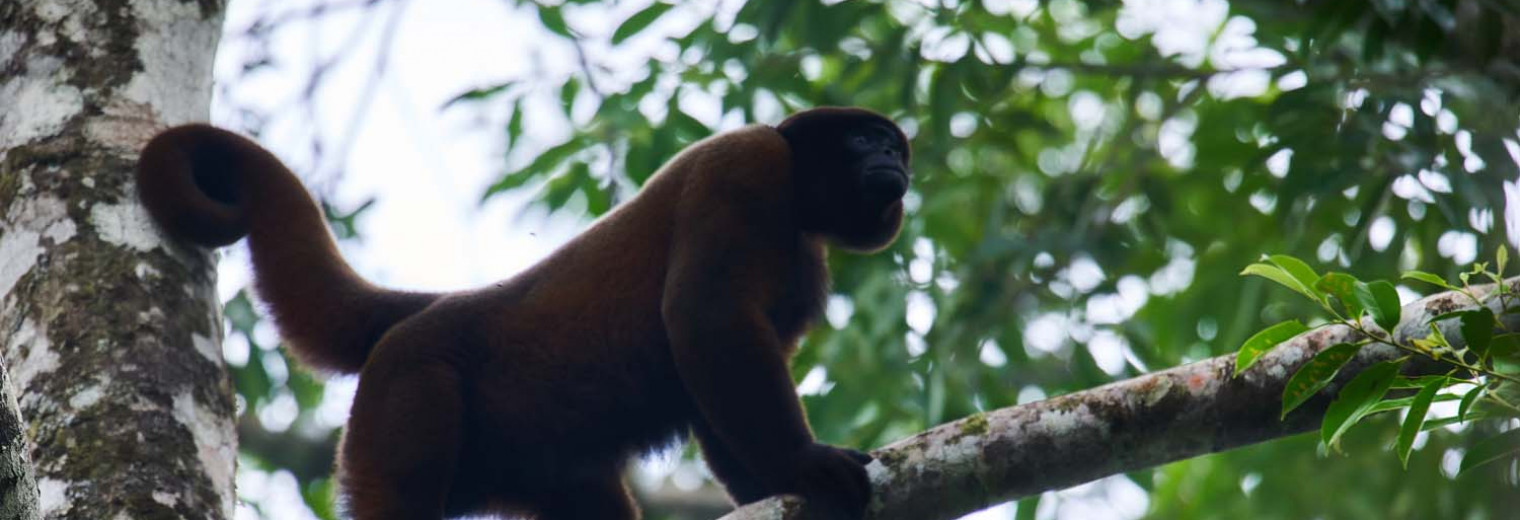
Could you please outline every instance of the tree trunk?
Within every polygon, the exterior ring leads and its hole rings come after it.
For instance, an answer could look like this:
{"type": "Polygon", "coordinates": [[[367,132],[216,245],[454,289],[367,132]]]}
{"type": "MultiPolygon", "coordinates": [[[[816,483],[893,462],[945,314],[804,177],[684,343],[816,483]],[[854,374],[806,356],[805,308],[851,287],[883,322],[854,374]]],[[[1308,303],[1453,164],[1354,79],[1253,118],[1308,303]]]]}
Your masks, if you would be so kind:
{"type": "MultiPolygon", "coordinates": [[[[1403,353],[1385,345],[1368,345],[1341,370],[1334,383],[1283,419],[1279,419],[1282,392],[1293,373],[1322,349],[1362,338],[1349,327],[1337,325],[1311,330],[1279,345],[1238,377],[1233,375],[1234,355],[1222,356],[1042,401],[987,412],[937,427],[872,452],[878,460],[869,466],[875,496],[868,518],[914,520],[951,519],[993,505],[1106,477],[1316,429],[1334,393],[1360,370],[1374,363],[1400,357],[1403,353]]],[[[1430,334],[1427,325],[1434,316],[1474,306],[1466,296],[1446,291],[1404,306],[1394,334],[1401,344],[1430,334]]],[[[725,516],[724,520],[810,519],[803,500],[789,496],[757,502],[725,516]]],[[[1507,331],[1520,327],[1520,314],[1502,312],[1497,297],[1488,303],[1507,331]]],[[[1456,319],[1440,322],[1445,336],[1460,348],[1463,344],[1456,319]]],[[[1430,373],[1445,365],[1410,362],[1408,371],[1430,373]]],[[[1496,286],[1475,287],[1473,293],[1483,298],[1496,286]]],[[[1505,282],[1520,291],[1520,277],[1505,282]]]]}
{"type": "Polygon", "coordinates": [[[220,355],[221,317],[214,289],[214,257],[207,252],[174,247],[162,241],[136,200],[132,173],[138,150],[159,128],[208,118],[212,62],[221,27],[223,0],[0,0],[0,177],[0,348],[3,352],[6,404],[19,403],[20,425],[11,424],[13,409],[0,405],[0,510],[4,518],[231,518],[234,509],[235,411],[232,388],[220,355]]]}

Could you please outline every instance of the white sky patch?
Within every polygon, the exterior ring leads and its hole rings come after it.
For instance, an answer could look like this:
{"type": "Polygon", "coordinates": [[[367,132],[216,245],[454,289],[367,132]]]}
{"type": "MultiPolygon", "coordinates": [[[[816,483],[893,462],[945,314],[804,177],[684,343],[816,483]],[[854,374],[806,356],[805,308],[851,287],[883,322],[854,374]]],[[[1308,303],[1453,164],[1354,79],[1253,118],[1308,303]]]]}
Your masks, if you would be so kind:
{"type": "Polygon", "coordinates": [[[1308,82],[1307,75],[1304,71],[1299,70],[1282,75],[1277,82],[1277,88],[1285,92],[1295,90],[1306,86],[1308,82]]]}
{"type": "Polygon", "coordinates": [[[1448,134],[1452,134],[1457,131],[1459,120],[1456,115],[1448,109],[1441,109],[1436,116],[1436,128],[1441,133],[1448,134]]]}
{"type": "Polygon", "coordinates": [[[1189,110],[1183,110],[1178,115],[1163,122],[1160,128],[1157,139],[1157,150],[1172,165],[1179,168],[1190,168],[1195,151],[1191,138],[1197,126],[1196,115],[1189,110]]]}
{"type": "Polygon", "coordinates": [[[1068,109],[1074,124],[1078,131],[1090,131],[1096,129],[1105,118],[1106,106],[1100,97],[1092,91],[1080,90],[1071,94],[1068,99],[1068,109]]]}
{"type": "Polygon", "coordinates": [[[999,344],[995,340],[987,339],[982,342],[979,348],[978,359],[984,364],[993,368],[999,368],[1005,366],[1008,360],[1006,355],[999,344]]]}
{"type": "Polygon", "coordinates": [[[922,336],[911,331],[905,334],[905,349],[910,357],[917,357],[922,355],[927,352],[928,347],[922,336]]]}
{"type": "Polygon", "coordinates": [[[846,327],[855,310],[853,299],[847,296],[838,294],[832,294],[828,297],[825,309],[825,317],[829,324],[836,329],[842,329],[846,327]]]}
{"type": "Polygon", "coordinates": [[[1418,178],[1423,186],[1432,192],[1441,193],[1452,193],[1452,188],[1449,178],[1444,174],[1427,169],[1423,169],[1418,172],[1418,178]]]}
{"type": "Polygon", "coordinates": [[[1411,175],[1404,175],[1396,178],[1391,187],[1392,192],[1401,198],[1409,200],[1418,200],[1425,203],[1434,203],[1434,198],[1426,187],[1415,177],[1411,175]]]}
{"type": "Polygon", "coordinates": [[[40,493],[39,502],[39,508],[43,517],[52,518],[67,512],[71,506],[67,496],[67,491],[70,486],[68,482],[47,478],[38,478],[37,485],[40,493]]]}
{"type": "Polygon", "coordinates": [[[1395,104],[1390,110],[1388,121],[1389,122],[1404,128],[1412,128],[1413,124],[1413,109],[1408,104],[1400,102],[1395,104]]]}
{"type": "Polygon", "coordinates": [[[910,291],[906,297],[905,319],[909,327],[918,334],[926,334],[932,326],[937,314],[937,309],[931,297],[923,291],[910,291]]]}
{"type": "Polygon", "coordinates": [[[1442,108],[1443,103],[1440,90],[1432,88],[1428,88],[1424,90],[1420,104],[1420,108],[1421,112],[1428,116],[1435,116],[1442,108]]]}
{"type": "Polygon", "coordinates": [[[1494,220],[1494,214],[1492,208],[1470,208],[1468,214],[1469,224],[1471,228],[1480,233],[1486,234],[1493,226],[1494,220]]]}
{"type": "Polygon", "coordinates": [[[1149,501],[1146,492],[1126,476],[1121,474],[1063,490],[1044,494],[1039,512],[1047,514],[1036,518],[1055,520],[1083,520],[1100,518],[1107,520],[1127,520],[1144,518],[1149,501]]]}
{"type": "Polygon", "coordinates": [[[1505,197],[1504,219],[1507,235],[1510,239],[1510,246],[1515,247],[1520,247],[1520,184],[1515,181],[1505,181],[1503,185],[1505,197]]]}
{"type": "Polygon", "coordinates": [[[103,241],[142,252],[147,252],[160,245],[161,241],[146,211],[141,205],[134,203],[113,204],[99,203],[91,208],[91,222],[103,241]]]}
{"type": "Polygon", "coordinates": [[[1278,178],[1284,178],[1288,172],[1293,154],[1293,150],[1285,148],[1278,151],[1268,158],[1265,163],[1266,168],[1271,175],[1278,178]]]}
{"type": "Polygon", "coordinates": [[[796,386],[796,392],[800,395],[806,396],[811,395],[822,395],[830,386],[827,376],[827,369],[822,366],[814,366],[796,386]]]}
{"type": "Polygon", "coordinates": [[[1210,94],[1217,99],[1224,100],[1246,97],[1254,97],[1264,94],[1271,84],[1271,75],[1268,71],[1259,69],[1248,69],[1218,74],[1208,79],[1207,86],[1210,94]]]}
{"type": "Polygon", "coordinates": [[[1476,234],[1452,230],[1444,233],[1438,238],[1437,249],[1441,257],[1451,258],[1457,265],[1466,265],[1476,260],[1478,242],[1476,234]]]}
{"type": "Polygon", "coordinates": [[[1124,350],[1129,347],[1127,340],[1111,331],[1107,330],[1098,330],[1087,344],[1088,349],[1098,367],[1106,373],[1112,376],[1122,373],[1126,365],[1124,350]]]}
{"type": "Polygon", "coordinates": [[[1224,0],[1131,0],[1125,2],[1119,13],[1115,26],[1120,35],[1130,39],[1137,39],[1148,34],[1152,35],[1152,42],[1161,56],[1179,56],[1179,60],[1186,66],[1195,67],[1202,65],[1205,58],[1208,43],[1228,15],[1230,5],[1224,0]]]}
{"type": "Polygon", "coordinates": [[[232,366],[239,367],[246,365],[250,356],[250,346],[246,337],[242,334],[233,333],[226,336],[222,343],[222,354],[226,363],[232,366]]]}
{"type": "Polygon", "coordinates": [[[1101,267],[1087,255],[1075,257],[1066,271],[1067,279],[1075,289],[1083,293],[1089,292],[1095,288],[1107,277],[1101,267]]]}
{"type": "Polygon", "coordinates": [[[1021,405],[1039,401],[1046,399],[1047,395],[1041,387],[1034,385],[1027,385],[1020,389],[1017,396],[1017,404],[1021,405]]]}
{"type": "Polygon", "coordinates": [[[1025,346],[1034,350],[1030,353],[1049,354],[1056,353],[1064,348],[1068,342],[1067,328],[1070,322],[1064,315],[1057,313],[1046,313],[1037,317],[1026,325],[1024,333],[1025,339],[1025,346]]]}
{"type": "Polygon", "coordinates": [[[352,401],[357,389],[357,376],[330,377],[325,384],[323,398],[316,411],[316,418],[319,423],[330,428],[336,428],[344,425],[349,417],[352,401]]]}
{"type": "Polygon", "coordinates": [[[1369,245],[1376,251],[1384,251],[1389,245],[1396,231],[1396,225],[1393,219],[1385,215],[1376,218],[1368,228],[1368,233],[1369,245]]]}
{"type": "Polygon", "coordinates": [[[1151,292],[1156,295],[1169,295],[1180,291],[1190,286],[1194,276],[1197,262],[1189,255],[1187,256],[1175,256],[1164,266],[1150,276],[1148,281],[1151,292]]]}
{"type": "Polygon", "coordinates": [[[1422,297],[1422,295],[1403,285],[1397,285],[1395,288],[1400,300],[1400,305],[1406,305],[1415,301],[1422,297]]]}

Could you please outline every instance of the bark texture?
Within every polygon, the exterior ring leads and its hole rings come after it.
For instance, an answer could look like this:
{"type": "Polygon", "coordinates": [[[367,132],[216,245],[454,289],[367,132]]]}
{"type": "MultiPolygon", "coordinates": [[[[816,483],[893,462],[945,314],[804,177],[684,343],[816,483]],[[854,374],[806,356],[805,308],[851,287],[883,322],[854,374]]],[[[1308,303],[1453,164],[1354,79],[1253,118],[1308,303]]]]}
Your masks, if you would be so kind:
{"type": "MultiPolygon", "coordinates": [[[[1105,477],[1317,429],[1326,408],[1340,386],[1369,365],[1403,355],[1387,345],[1368,345],[1321,394],[1280,420],[1281,394],[1292,374],[1322,349],[1362,338],[1347,326],[1330,326],[1312,330],[1281,344],[1239,377],[1233,377],[1234,355],[1222,356],[1052,399],[992,411],[946,424],[872,452],[878,459],[869,466],[875,494],[868,518],[914,520],[952,519],[992,505],[1105,477]]],[[[1395,336],[1401,340],[1427,337],[1430,317],[1475,306],[1466,296],[1447,291],[1404,306],[1395,336]]],[[[754,503],[723,517],[728,520],[789,519],[809,518],[803,499],[787,496],[754,503]]],[[[1520,326],[1520,314],[1500,314],[1497,298],[1489,304],[1509,331],[1520,326]]],[[[1454,345],[1462,346],[1456,320],[1444,320],[1441,329],[1454,345]]],[[[1434,372],[1438,365],[1411,362],[1409,372],[1434,372]]],[[[1495,286],[1477,287],[1474,292],[1482,298],[1495,286]]],[[[1520,277],[1506,283],[1520,290],[1520,277]]]]}
{"type": "Polygon", "coordinates": [[[214,259],[208,252],[175,248],[163,242],[136,201],[131,175],[137,152],[156,129],[209,116],[211,65],[220,31],[223,0],[0,0],[0,181],[0,339],[7,393],[19,403],[21,430],[14,430],[0,406],[0,490],[7,518],[231,518],[235,456],[233,391],[220,356],[221,320],[214,289],[214,259]],[[11,480],[13,466],[34,463],[33,474],[11,480]]]}

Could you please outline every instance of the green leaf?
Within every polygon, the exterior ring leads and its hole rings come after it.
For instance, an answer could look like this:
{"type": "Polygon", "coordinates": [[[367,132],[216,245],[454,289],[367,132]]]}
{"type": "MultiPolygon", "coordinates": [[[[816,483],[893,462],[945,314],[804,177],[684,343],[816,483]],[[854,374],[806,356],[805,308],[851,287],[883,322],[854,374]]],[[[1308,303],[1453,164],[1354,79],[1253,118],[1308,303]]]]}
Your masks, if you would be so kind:
{"type": "Polygon", "coordinates": [[[574,39],[576,37],[568,26],[559,7],[554,7],[538,5],[538,13],[541,23],[551,31],[564,37],[574,39]]]}
{"type": "Polygon", "coordinates": [[[1360,350],[1361,345],[1350,343],[1340,343],[1324,349],[1308,362],[1303,365],[1290,379],[1283,392],[1283,404],[1281,416],[1285,417],[1289,412],[1301,405],[1332,381],[1339,370],[1343,366],[1360,350]]]}
{"type": "Polygon", "coordinates": [[[1463,313],[1461,317],[1461,329],[1463,337],[1466,341],[1467,347],[1481,358],[1488,352],[1494,335],[1495,317],[1491,310],[1484,308],[1480,308],[1463,313]]]}
{"type": "Polygon", "coordinates": [[[561,87],[560,92],[560,101],[562,105],[562,110],[568,118],[571,115],[574,101],[581,89],[581,83],[578,77],[571,75],[561,87]]]}
{"type": "Polygon", "coordinates": [[[1486,387],[1481,385],[1474,388],[1464,395],[1459,405],[1456,417],[1459,421],[1465,421],[1469,411],[1474,403],[1480,398],[1482,394],[1486,391],[1486,387]]]}
{"type": "Polygon", "coordinates": [[[1435,315],[1429,319],[1429,323],[1439,322],[1448,319],[1460,318],[1465,313],[1470,311],[1468,310],[1458,310],[1435,315]]]}
{"type": "Polygon", "coordinates": [[[1507,333],[1494,336],[1491,341],[1488,353],[1492,358],[1504,358],[1513,357],[1520,353],[1520,333],[1507,333]]]}
{"type": "Polygon", "coordinates": [[[1506,245],[1501,244],[1496,251],[1496,270],[1494,273],[1502,277],[1506,269],[1509,258],[1509,253],[1506,245]]]}
{"type": "Polygon", "coordinates": [[[1473,445],[1472,449],[1467,451],[1460,465],[1458,473],[1460,475],[1487,464],[1496,461],[1520,454],[1520,429],[1513,429],[1507,432],[1480,441],[1473,445]]]}
{"type": "Polygon", "coordinates": [[[1359,301],[1372,315],[1375,322],[1385,331],[1391,334],[1400,320],[1400,308],[1399,299],[1396,289],[1388,282],[1379,280],[1356,287],[1356,296],[1359,301]]]}
{"type": "Polygon", "coordinates": [[[1244,343],[1237,353],[1234,374],[1237,377],[1253,364],[1265,353],[1282,342],[1308,330],[1306,326],[1295,320],[1291,320],[1276,324],[1255,334],[1244,343]]]}
{"type": "MultiPolygon", "coordinates": [[[[1384,399],[1380,401],[1369,410],[1366,415],[1370,415],[1407,408],[1414,403],[1415,396],[1407,396],[1409,397],[1384,399]]],[[[1437,394],[1432,402],[1441,402],[1454,401],[1460,399],[1460,396],[1449,394],[1437,394]]],[[[1393,390],[1397,385],[1389,388],[1393,390]]],[[[1446,376],[1439,376],[1443,378],[1446,376]]]]}
{"type": "Polygon", "coordinates": [[[674,5],[657,2],[631,16],[620,25],[614,32],[611,38],[611,43],[616,45],[644,30],[661,16],[671,9],[674,5]]]}
{"type": "Polygon", "coordinates": [[[552,173],[562,164],[575,154],[585,149],[588,145],[583,137],[572,137],[570,140],[545,150],[528,165],[518,171],[508,174],[488,188],[481,198],[481,202],[488,200],[493,196],[501,192],[522,186],[530,181],[552,173]]]}
{"type": "Polygon", "coordinates": [[[1330,272],[1321,277],[1314,286],[1318,291],[1335,297],[1345,308],[1349,319],[1359,319],[1365,311],[1359,300],[1355,296],[1356,287],[1363,284],[1353,276],[1345,273],[1337,272],[1330,272]]]}
{"type": "Polygon", "coordinates": [[[1255,263],[1246,267],[1240,274],[1245,275],[1254,275],[1263,277],[1278,283],[1308,297],[1312,300],[1322,301],[1317,292],[1305,286],[1296,278],[1279,266],[1263,263],[1255,263]]]}
{"type": "Polygon", "coordinates": [[[1456,290],[1457,288],[1449,284],[1441,277],[1430,273],[1419,271],[1407,271],[1402,274],[1402,279],[1410,279],[1430,283],[1449,290],[1456,290]]]}
{"type": "Polygon", "coordinates": [[[1408,377],[1399,377],[1390,388],[1393,389],[1417,389],[1422,388],[1427,384],[1434,380],[1445,380],[1449,377],[1445,375],[1429,375],[1431,376],[1408,377]]]}
{"type": "Polygon", "coordinates": [[[515,141],[523,135],[523,100],[520,98],[513,102],[512,116],[509,120],[506,130],[506,151],[510,152],[515,141]]]}
{"type": "Polygon", "coordinates": [[[1395,379],[1404,359],[1376,363],[1359,373],[1339,391],[1336,397],[1327,410],[1321,426],[1321,438],[1324,445],[1337,449],[1341,436],[1366,415],[1368,411],[1380,401],[1395,379]]]}
{"type": "MultiPolygon", "coordinates": [[[[1422,431],[1429,431],[1461,422],[1458,417],[1453,416],[1426,420],[1422,427],[1422,431]]],[[[1475,421],[1487,419],[1493,417],[1491,414],[1480,411],[1475,411],[1467,418],[1471,421],[1475,421]]]]}
{"type": "Polygon", "coordinates": [[[1403,465],[1407,469],[1408,456],[1416,436],[1421,430],[1431,403],[1438,392],[1445,386],[1446,380],[1435,380],[1426,384],[1415,396],[1400,431],[1396,445],[1396,451],[1403,465]]]}
{"type": "Polygon", "coordinates": [[[1279,267],[1292,276],[1303,286],[1311,290],[1317,296],[1322,297],[1317,290],[1313,289],[1321,277],[1306,263],[1294,257],[1287,255],[1271,255],[1268,260],[1279,267]]]}
{"type": "Polygon", "coordinates": [[[472,89],[457,95],[445,102],[441,108],[447,108],[457,103],[465,102],[480,101],[488,99],[501,94],[511,88],[515,84],[512,82],[506,82],[488,87],[472,89]]]}

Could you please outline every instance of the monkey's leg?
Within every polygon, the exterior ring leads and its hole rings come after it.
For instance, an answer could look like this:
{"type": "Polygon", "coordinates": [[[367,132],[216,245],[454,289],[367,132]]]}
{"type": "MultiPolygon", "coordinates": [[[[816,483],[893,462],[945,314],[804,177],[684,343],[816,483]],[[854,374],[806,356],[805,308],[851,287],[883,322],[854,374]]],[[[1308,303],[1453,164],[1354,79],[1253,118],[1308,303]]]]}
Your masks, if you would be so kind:
{"type": "Polygon", "coordinates": [[[381,344],[361,375],[341,454],[341,469],[350,511],[356,520],[410,519],[435,519],[443,517],[446,498],[455,473],[462,437],[461,427],[463,410],[460,379],[457,370],[446,362],[410,354],[416,350],[403,345],[381,344]]]}
{"type": "Polygon", "coordinates": [[[620,468],[592,478],[569,482],[542,497],[535,508],[538,512],[537,520],[639,520],[640,514],[627,488],[621,479],[620,468]]]}

